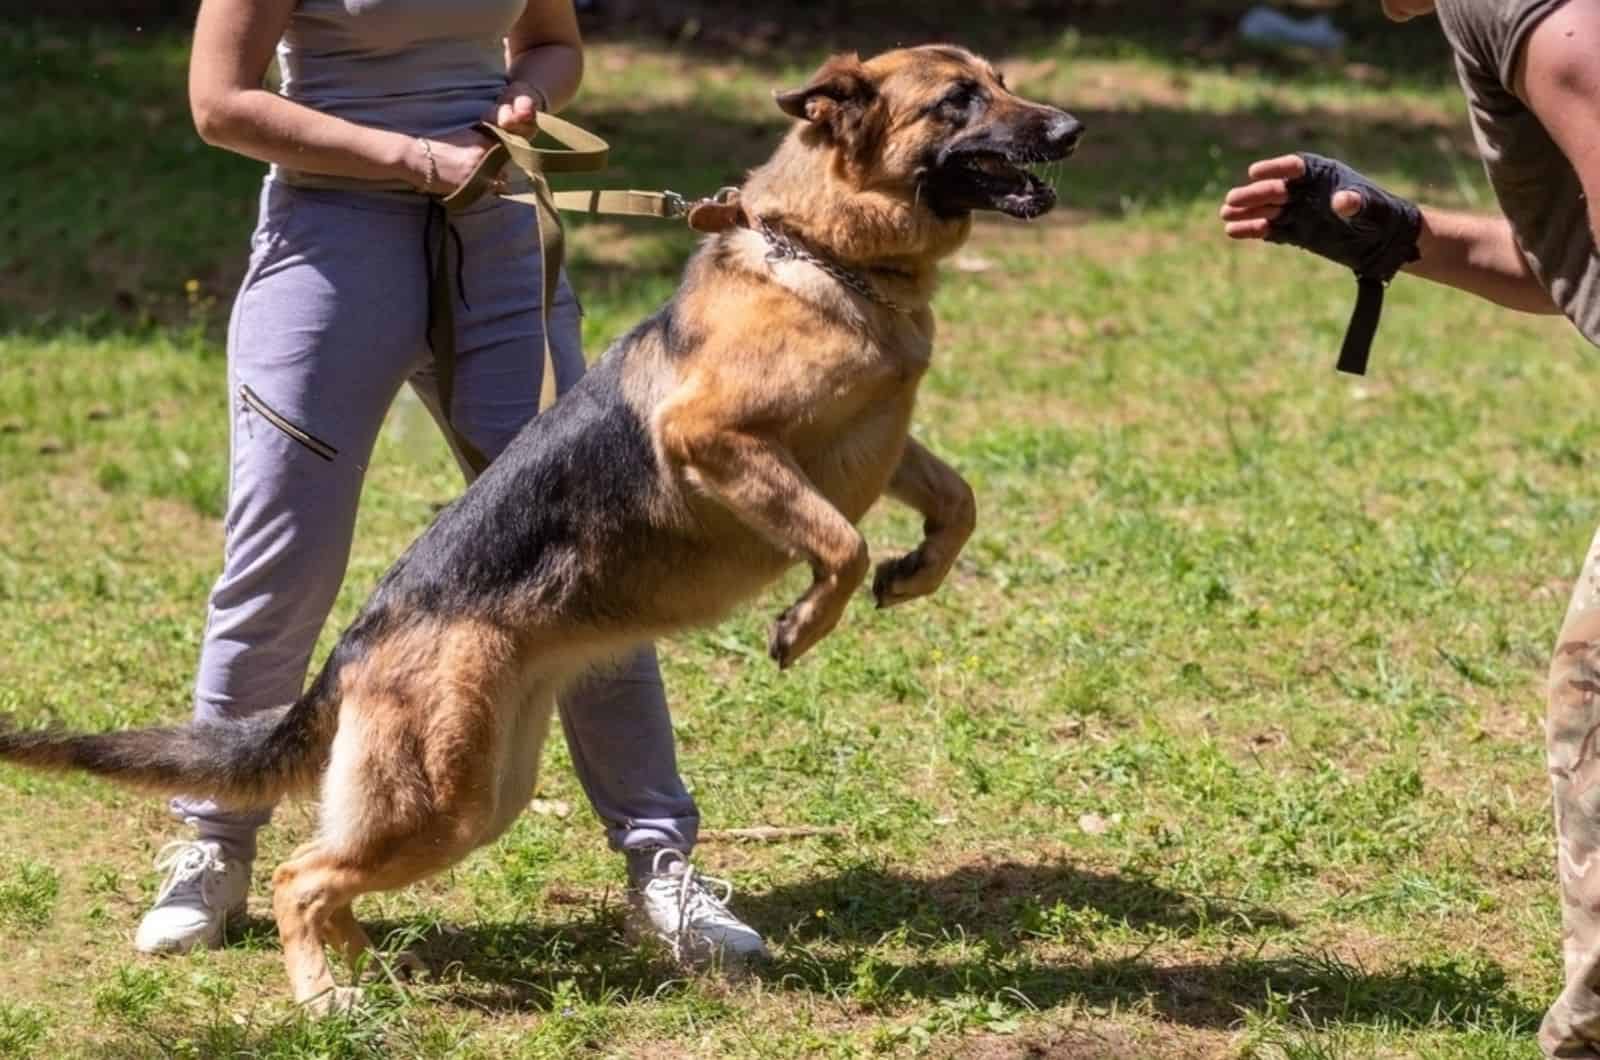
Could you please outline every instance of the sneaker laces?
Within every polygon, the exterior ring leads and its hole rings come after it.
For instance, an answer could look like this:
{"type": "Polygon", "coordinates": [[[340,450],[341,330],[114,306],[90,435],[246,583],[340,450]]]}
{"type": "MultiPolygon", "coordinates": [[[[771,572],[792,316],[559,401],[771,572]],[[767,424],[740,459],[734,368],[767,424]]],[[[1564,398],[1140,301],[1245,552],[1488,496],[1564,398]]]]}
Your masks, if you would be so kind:
{"type": "Polygon", "coordinates": [[[690,861],[674,850],[662,849],[652,858],[651,879],[646,887],[667,890],[676,905],[677,923],[671,939],[672,954],[675,960],[684,961],[685,937],[691,922],[744,926],[728,909],[726,904],[733,896],[733,886],[729,881],[701,874],[690,861]],[[661,872],[661,859],[671,856],[681,862],[681,870],[674,872],[661,872]]]}
{"type": "Polygon", "coordinates": [[[201,899],[209,906],[210,902],[209,873],[223,874],[227,871],[227,864],[220,858],[215,844],[196,840],[174,840],[164,845],[156,855],[154,866],[157,871],[171,871],[156,897],[155,904],[159,905],[181,888],[198,880],[201,899]]]}

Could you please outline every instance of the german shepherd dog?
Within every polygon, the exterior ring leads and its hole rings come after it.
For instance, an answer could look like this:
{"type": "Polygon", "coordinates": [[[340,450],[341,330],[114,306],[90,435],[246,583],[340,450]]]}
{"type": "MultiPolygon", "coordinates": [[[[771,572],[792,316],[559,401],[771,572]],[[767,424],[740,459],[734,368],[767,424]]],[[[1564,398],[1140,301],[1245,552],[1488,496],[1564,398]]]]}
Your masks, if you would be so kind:
{"type": "Polygon", "coordinates": [[[894,606],[934,591],[976,524],[973,491],[952,469],[908,436],[916,389],[929,364],[935,326],[929,308],[938,262],[963,245],[978,209],[1033,219],[1054,206],[1055,192],[1024,167],[1070,155],[1083,127],[1066,112],[1016,97],[989,63],[958,47],[930,46],[828,60],[804,87],[774,96],[796,122],[772,158],[748,176],[730,224],[701,242],[672,301],[615,343],[573,390],[533,422],[391,567],[300,700],[247,721],[94,734],[0,729],[0,759],[34,767],[83,770],[150,791],[210,796],[241,809],[320,789],[320,828],[273,875],[273,906],[294,997],[320,1010],[347,1006],[359,992],[336,986],[323,950],[329,942],[354,963],[371,945],[350,911],[357,895],[402,887],[445,869],[500,835],[529,802],[555,698],[569,681],[648,641],[718,620],[802,559],[813,572],[809,587],[772,625],[768,652],[781,668],[794,663],[832,629],[869,570],[868,546],[854,525],[885,492],[924,516],[924,540],[910,553],[878,564],[871,588],[879,606],[894,606]]]}

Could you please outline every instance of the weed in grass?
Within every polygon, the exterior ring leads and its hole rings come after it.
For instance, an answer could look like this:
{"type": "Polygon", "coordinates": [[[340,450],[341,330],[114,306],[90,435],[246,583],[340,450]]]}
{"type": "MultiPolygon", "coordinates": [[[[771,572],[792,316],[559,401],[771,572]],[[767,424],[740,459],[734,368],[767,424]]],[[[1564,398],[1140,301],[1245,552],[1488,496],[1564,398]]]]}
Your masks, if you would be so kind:
{"type": "Polygon", "coordinates": [[[59,876],[54,868],[41,862],[25,859],[10,864],[0,876],[0,926],[21,932],[36,931],[50,922],[55,910],[60,890],[59,876]]]}
{"type": "Polygon", "coordinates": [[[0,1000],[0,1056],[22,1058],[36,1055],[49,1032],[50,1023],[44,1011],[35,1006],[26,1004],[15,1004],[0,1000]]]}

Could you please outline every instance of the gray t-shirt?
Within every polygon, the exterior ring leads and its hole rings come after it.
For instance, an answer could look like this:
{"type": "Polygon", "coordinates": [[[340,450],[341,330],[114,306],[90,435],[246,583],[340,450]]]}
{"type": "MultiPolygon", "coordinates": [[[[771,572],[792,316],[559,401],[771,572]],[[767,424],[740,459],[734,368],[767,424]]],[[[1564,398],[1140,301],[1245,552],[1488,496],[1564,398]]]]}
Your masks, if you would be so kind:
{"type": "MultiPolygon", "coordinates": [[[[363,125],[420,136],[436,137],[458,131],[485,117],[507,81],[503,39],[525,8],[525,0],[299,0],[277,48],[282,95],[307,106],[363,125]]],[[[303,186],[410,190],[407,184],[334,178],[274,165],[272,178],[303,186]]]]}
{"type": "Polygon", "coordinates": [[[1458,75],[1468,101],[1470,121],[1494,191],[1534,274],[1560,309],[1590,341],[1600,345],[1600,269],[1582,187],[1576,171],[1538,119],[1513,90],[1523,46],[1535,26],[1567,0],[1438,0],[1437,11],[1456,56],[1458,75]]]}

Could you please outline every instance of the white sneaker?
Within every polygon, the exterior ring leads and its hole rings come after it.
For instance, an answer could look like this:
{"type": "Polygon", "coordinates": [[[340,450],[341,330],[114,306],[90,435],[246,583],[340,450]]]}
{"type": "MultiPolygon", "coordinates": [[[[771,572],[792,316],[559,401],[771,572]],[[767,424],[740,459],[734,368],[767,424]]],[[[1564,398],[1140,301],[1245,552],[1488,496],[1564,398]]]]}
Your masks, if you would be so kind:
{"type": "Polygon", "coordinates": [[[678,964],[690,968],[717,966],[730,969],[770,956],[759,934],[727,909],[733,890],[730,883],[700,874],[679,851],[662,848],[653,855],[648,873],[630,886],[626,930],[630,939],[655,938],[665,944],[678,964]]]}
{"type": "Polygon", "coordinates": [[[139,952],[150,954],[184,953],[197,947],[216,948],[222,944],[226,921],[244,913],[250,877],[249,862],[224,860],[219,843],[205,840],[179,840],[166,844],[156,856],[156,870],[171,870],[149,912],[143,918],[136,933],[134,945],[139,952]]]}

